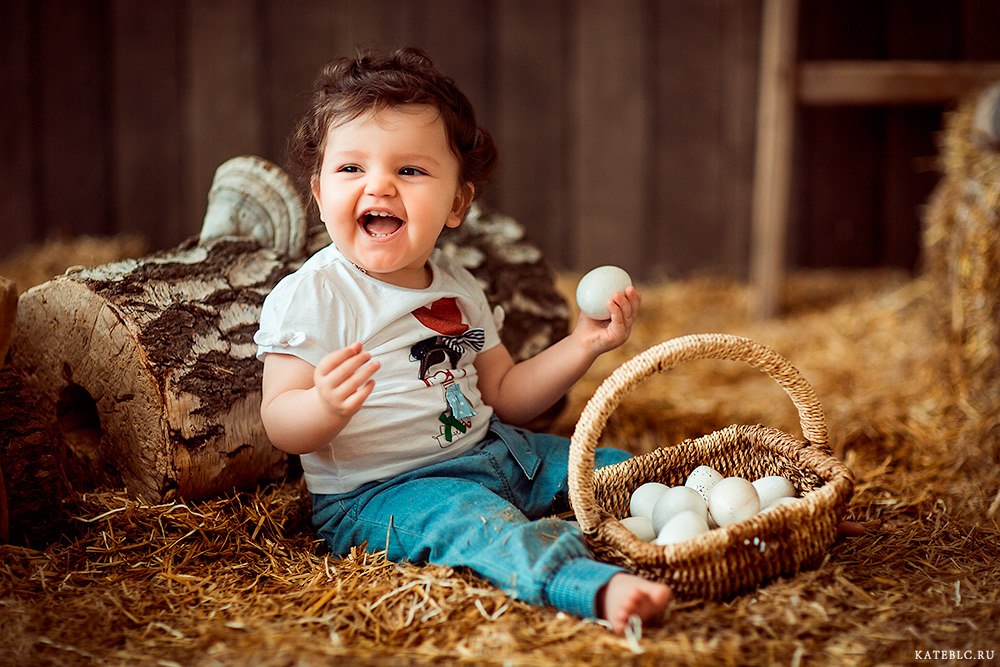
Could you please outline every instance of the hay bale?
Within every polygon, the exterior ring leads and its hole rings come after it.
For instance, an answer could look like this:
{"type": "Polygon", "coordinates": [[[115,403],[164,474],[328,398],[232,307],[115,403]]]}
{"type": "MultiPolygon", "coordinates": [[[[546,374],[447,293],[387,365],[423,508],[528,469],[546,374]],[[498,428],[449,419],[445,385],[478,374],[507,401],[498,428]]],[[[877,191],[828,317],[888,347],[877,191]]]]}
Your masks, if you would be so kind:
{"type": "Polygon", "coordinates": [[[944,174],[929,200],[925,213],[923,240],[927,269],[941,290],[942,314],[958,353],[961,374],[967,379],[970,399],[991,408],[998,400],[991,390],[1000,378],[1000,151],[979,139],[973,118],[983,109],[974,97],[963,101],[954,112],[946,114],[940,160],[944,174]]]}

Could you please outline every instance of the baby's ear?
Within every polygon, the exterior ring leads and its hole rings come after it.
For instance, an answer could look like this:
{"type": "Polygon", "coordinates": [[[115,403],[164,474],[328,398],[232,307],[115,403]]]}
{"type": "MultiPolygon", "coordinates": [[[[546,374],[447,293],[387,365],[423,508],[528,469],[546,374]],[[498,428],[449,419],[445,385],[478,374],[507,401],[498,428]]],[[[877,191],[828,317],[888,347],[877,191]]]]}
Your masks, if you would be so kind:
{"type": "Polygon", "coordinates": [[[325,222],[323,218],[322,208],[320,204],[320,179],[315,175],[310,178],[310,192],[314,203],[315,203],[320,216],[320,220],[325,222]]]}
{"type": "Polygon", "coordinates": [[[474,198],[475,189],[472,183],[467,182],[459,188],[456,194],[452,210],[446,224],[448,227],[455,228],[461,224],[474,198]]]}

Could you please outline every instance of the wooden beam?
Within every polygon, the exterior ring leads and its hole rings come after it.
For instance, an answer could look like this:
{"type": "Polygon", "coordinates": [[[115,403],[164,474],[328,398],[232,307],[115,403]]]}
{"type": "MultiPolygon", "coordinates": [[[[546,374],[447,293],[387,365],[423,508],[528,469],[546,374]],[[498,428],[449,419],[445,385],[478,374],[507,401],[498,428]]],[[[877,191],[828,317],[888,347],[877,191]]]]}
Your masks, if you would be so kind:
{"type": "Polygon", "coordinates": [[[785,260],[784,256],[788,223],[791,181],[792,142],[794,129],[796,40],[799,4],[794,0],[766,0],[763,7],[756,152],[753,200],[750,270],[751,286],[751,311],[758,317],[771,317],[779,311],[785,260]]]}
{"type": "Polygon", "coordinates": [[[976,88],[1000,79],[1000,62],[892,60],[819,60],[800,62],[797,67],[797,99],[800,104],[808,106],[860,106],[933,105],[949,103],[976,88]]]}

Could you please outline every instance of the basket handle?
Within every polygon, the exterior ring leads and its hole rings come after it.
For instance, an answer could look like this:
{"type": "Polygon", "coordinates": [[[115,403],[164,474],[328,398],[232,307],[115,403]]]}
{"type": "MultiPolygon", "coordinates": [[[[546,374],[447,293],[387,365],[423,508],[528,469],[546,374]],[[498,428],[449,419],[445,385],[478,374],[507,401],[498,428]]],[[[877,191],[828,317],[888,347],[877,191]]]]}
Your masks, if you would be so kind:
{"type": "Polygon", "coordinates": [[[583,409],[571,439],[568,466],[569,497],[581,527],[586,534],[595,531],[600,519],[594,485],[595,449],[608,419],[621,402],[625,395],[641,382],[655,373],[669,370],[684,362],[702,359],[713,359],[741,361],[768,374],[789,396],[797,410],[803,435],[810,444],[828,453],[827,431],[822,408],[812,387],[792,364],[769,347],[747,338],[724,334],[697,334],[669,340],[652,347],[617,368],[599,387],[583,409]]]}

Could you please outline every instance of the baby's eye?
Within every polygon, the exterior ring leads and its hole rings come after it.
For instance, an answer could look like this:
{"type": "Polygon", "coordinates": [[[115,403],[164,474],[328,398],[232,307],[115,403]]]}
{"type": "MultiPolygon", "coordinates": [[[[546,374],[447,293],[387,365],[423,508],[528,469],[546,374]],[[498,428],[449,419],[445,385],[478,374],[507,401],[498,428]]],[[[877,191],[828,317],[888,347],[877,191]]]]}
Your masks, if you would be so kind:
{"type": "Polygon", "coordinates": [[[339,172],[352,173],[360,173],[361,169],[356,165],[344,165],[338,169],[339,172]]]}
{"type": "Polygon", "coordinates": [[[405,167],[400,170],[399,174],[406,176],[424,175],[427,173],[422,170],[418,168],[414,167],[405,167]]]}

